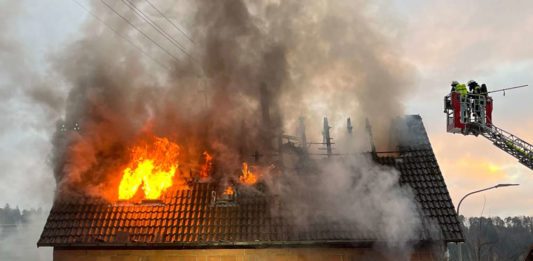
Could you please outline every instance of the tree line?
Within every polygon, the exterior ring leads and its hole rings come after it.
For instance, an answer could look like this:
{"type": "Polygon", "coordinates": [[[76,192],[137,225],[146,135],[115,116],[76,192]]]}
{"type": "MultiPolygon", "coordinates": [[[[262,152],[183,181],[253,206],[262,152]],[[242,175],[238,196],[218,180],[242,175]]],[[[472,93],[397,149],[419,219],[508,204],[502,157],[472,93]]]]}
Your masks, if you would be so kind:
{"type": "MultiPolygon", "coordinates": [[[[533,246],[533,217],[519,216],[502,218],[498,217],[473,217],[466,219],[462,215],[460,219],[463,225],[463,233],[466,241],[462,245],[462,252],[463,260],[523,260],[533,246]]],[[[458,260],[457,244],[449,244],[449,260],[458,260]]]]}
{"type": "Polygon", "coordinates": [[[20,210],[18,206],[14,208],[10,207],[7,203],[3,208],[0,208],[0,239],[6,237],[12,233],[16,233],[16,230],[19,225],[23,225],[29,223],[31,218],[35,216],[39,216],[43,214],[41,208],[35,209],[26,209],[20,210]]]}

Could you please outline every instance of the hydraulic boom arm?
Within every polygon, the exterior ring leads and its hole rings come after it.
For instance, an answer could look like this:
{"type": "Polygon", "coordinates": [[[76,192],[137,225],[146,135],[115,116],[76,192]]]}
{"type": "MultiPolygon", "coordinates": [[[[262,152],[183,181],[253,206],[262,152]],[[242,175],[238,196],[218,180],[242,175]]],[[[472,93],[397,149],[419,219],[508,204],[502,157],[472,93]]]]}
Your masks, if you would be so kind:
{"type": "Polygon", "coordinates": [[[518,159],[518,161],[532,170],[533,170],[533,146],[525,141],[517,137],[512,134],[493,125],[489,126],[483,126],[483,131],[481,131],[481,135],[493,142],[493,144],[509,154],[513,156],[518,159]]]}

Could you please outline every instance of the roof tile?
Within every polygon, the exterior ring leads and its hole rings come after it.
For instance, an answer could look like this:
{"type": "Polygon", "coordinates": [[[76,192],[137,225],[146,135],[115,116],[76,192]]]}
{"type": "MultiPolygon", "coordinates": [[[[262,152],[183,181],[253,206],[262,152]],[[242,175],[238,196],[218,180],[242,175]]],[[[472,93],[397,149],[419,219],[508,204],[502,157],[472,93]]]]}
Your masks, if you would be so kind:
{"type": "MultiPolygon", "coordinates": [[[[56,201],[51,211],[38,244],[42,246],[56,246],[68,244],[88,244],[102,242],[113,243],[119,230],[128,232],[131,243],[139,242],[179,244],[197,242],[208,244],[217,244],[221,242],[242,242],[254,245],[259,242],[341,240],[353,241],[364,240],[376,240],[380,236],[360,229],[350,224],[331,224],[317,223],[306,231],[296,231],[288,219],[279,216],[272,216],[270,210],[272,204],[282,207],[282,202],[277,198],[268,198],[254,194],[239,193],[239,204],[228,206],[219,206],[211,205],[211,191],[215,190],[215,185],[210,183],[195,183],[191,189],[165,192],[162,196],[163,205],[146,204],[142,205],[124,203],[110,204],[97,199],[88,198],[72,202],[64,202],[56,201]]],[[[459,241],[463,238],[458,219],[423,125],[420,116],[408,116],[407,124],[412,132],[419,136],[409,142],[410,147],[402,147],[398,161],[391,157],[380,157],[376,159],[378,163],[395,167],[399,170],[401,184],[410,186],[416,196],[417,203],[424,220],[431,220],[438,223],[445,241],[459,241]]],[[[429,236],[429,230],[422,233],[429,236]]]]}

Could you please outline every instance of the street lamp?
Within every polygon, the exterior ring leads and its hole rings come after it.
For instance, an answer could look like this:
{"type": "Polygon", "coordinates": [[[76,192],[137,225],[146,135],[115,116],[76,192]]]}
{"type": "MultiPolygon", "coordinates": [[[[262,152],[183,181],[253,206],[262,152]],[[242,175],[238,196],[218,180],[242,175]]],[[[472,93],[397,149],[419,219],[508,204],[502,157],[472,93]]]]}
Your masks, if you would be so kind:
{"type": "Polygon", "coordinates": [[[502,187],[514,186],[518,186],[520,184],[509,184],[505,183],[503,184],[499,184],[492,187],[487,188],[471,192],[465,195],[460,201],[457,208],[457,214],[459,217],[459,213],[461,204],[465,198],[473,194],[474,194],[485,191],[502,187]]]}
{"type": "MultiPolygon", "coordinates": [[[[471,192],[465,195],[460,201],[457,208],[457,216],[459,217],[460,214],[459,213],[461,204],[465,198],[473,194],[493,189],[504,187],[514,186],[518,186],[520,184],[516,184],[504,183],[505,184],[500,184],[487,188],[471,192]]],[[[462,261],[462,244],[459,244],[458,249],[459,260],[462,261]]]]}

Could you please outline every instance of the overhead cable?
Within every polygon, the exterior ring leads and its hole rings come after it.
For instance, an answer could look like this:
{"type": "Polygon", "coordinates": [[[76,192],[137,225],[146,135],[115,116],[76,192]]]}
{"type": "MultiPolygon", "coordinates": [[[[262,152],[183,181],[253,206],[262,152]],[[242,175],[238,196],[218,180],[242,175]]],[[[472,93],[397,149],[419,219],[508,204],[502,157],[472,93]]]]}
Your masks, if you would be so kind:
{"type": "Polygon", "coordinates": [[[168,22],[173,25],[173,27],[183,34],[191,43],[195,43],[194,42],[188,34],[177,25],[170,19],[158,8],[148,0],[145,0],[152,8],[158,12],[158,14],[162,16],[168,22]]]}
{"type": "Polygon", "coordinates": [[[97,20],[105,26],[111,31],[117,35],[117,36],[126,41],[133,47],[143,55],[145,56],[162,67],[166,69],[170,69],[169,68],[161,63],[151,56],[140,47],[134,43],[129,39],[125,36],[121,34],[116,30],[108,24],[101,18],[95,14],[76,0],[72,0],[72,1],[97,20]]]}
{"type": "Polygon", "coordinates": [[[189,53],[185,50],[185,47],[170,35],[162,28],[156,23],[152,20],[146,15],[145,15],[143,11],[136,7],[135,4],[128,0],[122,0],[122,2],[138,15],[142,19],[158,32],[169,41],[182,52],[188,56],[194,61],[195,61],[194,57],[189,53]]]}
{"type": "Polygon", "coordinates": [[[122,15],[104,0],[100,1],[118,16],[125,21],[137,31],[147,39],[157,46],[159,48],[178,62],[180,61],[177,57],[164,48],[157,42],[150,37],[136,26],[129,20],[122,15]]]}

